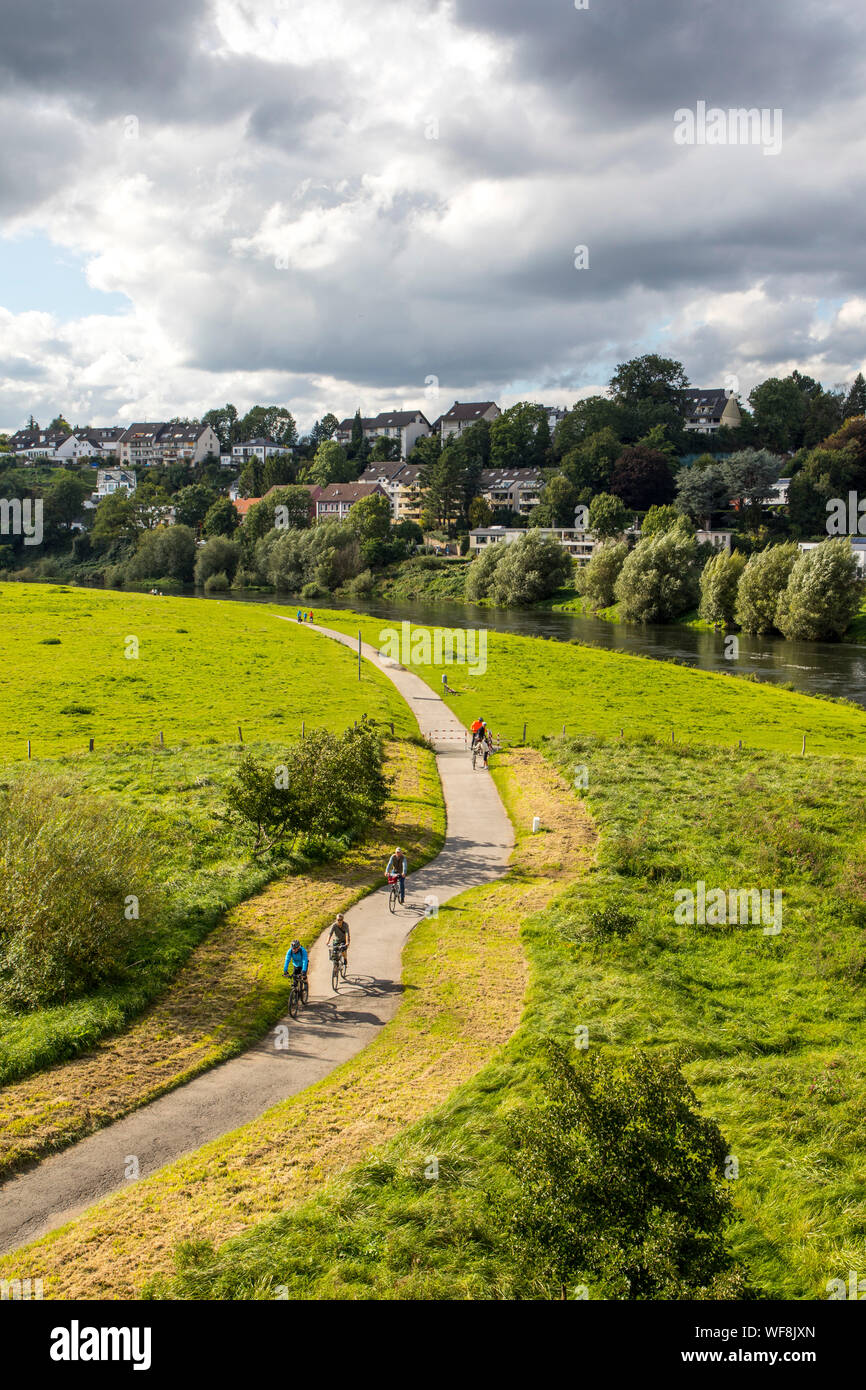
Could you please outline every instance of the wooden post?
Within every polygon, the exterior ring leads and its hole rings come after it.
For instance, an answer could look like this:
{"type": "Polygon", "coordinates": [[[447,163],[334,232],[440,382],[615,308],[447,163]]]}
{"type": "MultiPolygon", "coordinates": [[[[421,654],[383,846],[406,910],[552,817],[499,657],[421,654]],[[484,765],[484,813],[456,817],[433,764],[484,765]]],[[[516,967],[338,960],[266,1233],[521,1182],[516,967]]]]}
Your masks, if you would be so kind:
{"type": "Polygon", "coordinates": [[[624,737],[624,728],[621,728],[621,739],[625,738],[624,737]]]}
{"type": "Polygon", "coordinates": [[[565,734],[565,723],[564,725],[563,723],[561,736],[564,736],[565,734]]]}
{"type": "Polygon", "coordinates": [[[361,680],[361,662],[362,656],[361,651],[362,643],[361,632],[359,629],[358,634],[358,679],[361,680]]]}
{"type": "Polygon", "coordinates": [[[27,743],[27,747],[28,753],[27,751],[28,760],[31,759],[31,740],[28,739],[27,743]]]}
{"type": "Polygon", "coordinates": [[[673,728],[671,731],[671,742],[673,743],[675,740],[675,734],[673,728]]]}
{"type": "Polygon", "coordinates": [[[164,734],[161,729],[159,737],[160,746],[164,746],[164,734]]]}
{"type": "Polygon", "coordinates": [[[302,721],[302,729],[301,733],[302,741],[305,737],[305,721],[302,721]]]}
{"type": "Polygon", "coordinates": [[[804,733],[802,744],[802,751],[801,755],[805,757],[806,745],[806,736],[804,733]]]}
{"type": "Polygon", "coordinates": [[[238,732],[239,742],[243,743],[243,736],[242,729],[240,725],[238,725],[238,732]]]}
{"type": "Polygon", "coordinates": [[[393,721],[389,721],[390,723],[390,730],[392,738],[394,737],[395,732],[394,723],[393,721]]]}
{"type": "Polygon", "coordinates": [[[89,750],[90,752],[94,751],[94,739],[92,736],[89,740],[89,750]]]}
{"type": "Polygon", "coordinates": [[[522,742],[525,747],[526,741],[527,725],[524,721],[523,728],[522,742]]]}
{"type": "Polygon", "coordinates": [[[739,742],[739,749],[742,750],[742,739],[740,739],[739,742]]]}

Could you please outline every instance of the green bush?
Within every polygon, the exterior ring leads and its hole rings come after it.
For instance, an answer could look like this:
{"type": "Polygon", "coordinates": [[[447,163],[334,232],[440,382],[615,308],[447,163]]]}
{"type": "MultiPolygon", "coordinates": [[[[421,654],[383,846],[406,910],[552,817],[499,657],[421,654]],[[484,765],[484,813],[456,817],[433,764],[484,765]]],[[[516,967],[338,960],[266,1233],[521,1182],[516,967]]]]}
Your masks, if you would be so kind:
{"type": "Polygon", "coordinates": [[[860,580],[856,557],[847,537],[839,537],[822,542],[813,550],[802,553],[794,565],[785,591],[780,597],[776,614],[776,625],[785,636],[791,639],[816,641],[840,640],[859,611],[864,587],[860,580]]]}
{"type": "Polygon", "coordinates": [[[3,791],[0,807],[0,980],[0,998],[10,1006],[24,1009],[69,1000],[127,972],[130,957],[153,920],[152,856],[139,826],[118,803],[79,792],[72,783],[34,776],[3,791]]]}
{"type": "Polygon", "coordinates": [[[615,585],[615,595],[620,604],[620,614],[625,620],[659,623],[670,622],[696,605],[699,589],[697,575],[697,545],[694,537],[683,528],[676,527],[640,541],[626,559],[615,585]]]}
{"type": "Polygon", "coordinates": [[[304,834],[315,840],[355,836],[384,810],[390,783],[384,772],[384,755],[381,739],[372,727],[363,722],[340,736],[321,728],[310,730],[304,739],[288,747],[278,760],[258,761],[251,753],[243,753],[226,797],[226,818],[239,823],[253,835],[253,854],[265,853],[282,840],[304,834]]]}
{"type": "Polygon", "coordinates": [[[227,588],[233,579],[240,561],[240,550],[238,544],[226,536],[214,535],[199,550],[195,566],[194,577],[196,585],[207,587],[207,582],[211,576],[222,575],[227,579],[227,588]]]}
{"type": "Polygon", "coordinates": [[[756,634],[768,633],[775,630],[776,613],[781,595],[787,587],[791,572],[800,553],[795,542],[770,546],[750,556],[739,582],[735,610],[735,620],[745,632],[756,634]]]}
{"type": "Polygon", "coordinates": [[[225,592],[230,589],[229,578],[225,572],[220,572],[209,575],[204,584],[204,590],[206,593],[225,592]]]}
{"type": "Polygon", "coordinates": [[[581,577],[581,592],[596,608],[607,607],[615,601],[615,585],[628,553],[628,546],[626,542],[614,542],[608,541],[595,547],[589,562],[583,571],[581,577]]]}
{"type": "Polygon", "coordinates": [[[745,557],[738,553],[721,550],[709,559],[702,570],[700,580],[700,617],[708,622],[727,626],[733,623],[739,582],[746,565],[745,557]]]}
{"type": "Polygon", "coordinates": [[[728,1147],[715,1122],[698,1114],[698,1103],[676,1064],[637,1051],[624,1059],[612,1059],[595,1049],[571,1059],[561,1046],[548,1047],[544,1103],[526,1110],[513,1124],[508,1160],[519,1181],[517,1194],[504,1213],[516,1258],[572,1296],[575,1284],[590,1285],[594,1299],[720,1299],[743,1297],[743,1277],[725,1248],[724,1230],[732,1215],[731,1197],[723,1175],[728,1147]]]}

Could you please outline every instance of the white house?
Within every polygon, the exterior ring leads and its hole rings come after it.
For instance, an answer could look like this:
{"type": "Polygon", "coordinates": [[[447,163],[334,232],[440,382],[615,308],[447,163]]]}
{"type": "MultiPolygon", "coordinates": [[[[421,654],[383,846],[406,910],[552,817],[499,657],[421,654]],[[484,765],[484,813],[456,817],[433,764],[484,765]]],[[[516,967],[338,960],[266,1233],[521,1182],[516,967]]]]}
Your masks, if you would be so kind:
{"type": "Polygon", "coordinates": [[[259,437],[252,440],[232,446],[232,460],[235,466],[247,463],[251,458],[255,458],[264,463],[267,457],[285,453],[290,454],[294,451],[291,446],[284,445],[263,437],[259,437]]]}
{"type": "Polygon", "coordinates": [[[729,531],[713,529],[700,529],[695,532],[698,543],[708,543],[718,550],[731,551],[733,532],[729,531]]]}
{"type": "MultiPolygon", "coordinates": [[[[540,528],[532,528],[532,533],[557,540],[574,560],[582,566],[589,562],[597,542],[591,533],[578,528],[540,528]]],[[[499,527],[475,528],[469,532],[470,553],[476,554],[494,544],[511,544],[529,533],[526,528],[508,528],[499,527]]]]}
{"type": "Polygon", "coordinates": [[[130,494],[134,493],[137,485],[135,471],[121,468],[99,468],[97,475],[97,486],[95,495],[99,499],[111,495],[119,490],[123,490],[130,494]]]}

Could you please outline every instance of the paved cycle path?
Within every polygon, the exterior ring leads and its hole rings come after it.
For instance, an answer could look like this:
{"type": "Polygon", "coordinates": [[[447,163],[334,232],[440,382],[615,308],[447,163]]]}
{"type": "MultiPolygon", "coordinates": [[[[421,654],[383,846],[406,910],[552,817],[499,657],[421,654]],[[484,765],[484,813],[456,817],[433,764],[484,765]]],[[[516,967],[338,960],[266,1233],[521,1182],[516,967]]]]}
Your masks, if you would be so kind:
{"type": "MultiPolygon", "coordinates": [[[[331,989],[331,971],[323,935],[310,952],[310,1001],[296,1021],[287,1016],[255,1046],[10,1179],[0,1189],[0,1252],[13,1249],[69,1221],[102,1197],[126,1185],[136,1159],[140,1178],[150,1176],[163,1165],[250,1121],[281,1100],[304,1090],[363,1049],[395,1014],[400,999],[401,952],[408,935],[427,910],[427,901],[434,897],[440,904],[470,888],[503,875],[513,843],[513,831],[492,779],[482,768],[474,772],[463,741],[464,727],[440,698],[416,675],[362,643],[362,655],[391,679],[418,720],[420,731],[434,742],[447,815],[446,840],[437,858],[407,877],[405,905],[390,914],[385,884],[347,912],[351,933],[348,975],[336,996],[331,989]]],[[[357,651],[357,639],[314,624],[312,629],[357,651]]]]}

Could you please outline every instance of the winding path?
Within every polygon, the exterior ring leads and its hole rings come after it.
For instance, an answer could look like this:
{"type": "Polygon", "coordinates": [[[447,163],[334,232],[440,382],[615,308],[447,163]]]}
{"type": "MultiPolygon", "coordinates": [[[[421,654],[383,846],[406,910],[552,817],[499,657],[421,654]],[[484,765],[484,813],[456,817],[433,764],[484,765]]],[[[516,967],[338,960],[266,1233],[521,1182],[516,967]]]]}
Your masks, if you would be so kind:
{"type": "MultiPolygon", "coordinates": [[[[295,1022],[287,1017],[252,1048],[7,1181],[0,1189],[0,1252],[11,1250],[61,1226],[103,1197],[127,1184],[135,1158],[138,1176],[145,1178],[167,1163],[252,1120],[278,1102],[307,1088],[364,1048],[395,1013],[399,1002],[402,947],[433,897],[440,903],[504,874],[513,843],[512,828],[491,777],[473,771],[463,743],[464,728],[442,700],[420,678],[363,643],[362,654],[390,678],[415,715],[421,732],[434,742],[447,815],[446,840],[437,858],[407,878],[405,906],[390,914],[384,887],[356,904],[348,914],[352,935],[348,977],[336,997],[330,986],[330,966],[323,936],[310,952],[310,1004],[295,1022]]],[[[356,650],[355,639],[318,625],[313,629],[356,650]]]]}

